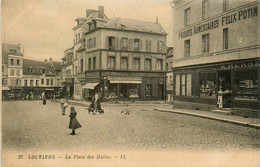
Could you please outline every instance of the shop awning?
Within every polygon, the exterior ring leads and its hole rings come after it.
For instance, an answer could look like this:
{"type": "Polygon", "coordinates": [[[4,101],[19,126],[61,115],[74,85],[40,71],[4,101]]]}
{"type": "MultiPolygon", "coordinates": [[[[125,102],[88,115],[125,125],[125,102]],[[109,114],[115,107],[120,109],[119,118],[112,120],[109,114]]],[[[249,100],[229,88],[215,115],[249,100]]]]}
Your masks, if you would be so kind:
{"type": "Polygon", "coordinates": [[[83,88],[86,89],[95,89],[93,88],[99,84],[100,83],[88,83],[84,85],[83,88]]]}
{"type": "Polygon", "coordinates": [[[108,78],[110,81],[110,83],[118,83],[133,84],[141,84],[142,83],[142,79],[138,77],[134,78],[134,77],[129,78],[131,77],[127,78],[126,76],[125,78],[121,77],[122,78],[118,77],[116,78],[108,78]]]}
{"type": "Polygon", "coordinates": [[[0,89],[5,90],[10,90],[10,88],[5,86],[4,86],[0,89]]]}

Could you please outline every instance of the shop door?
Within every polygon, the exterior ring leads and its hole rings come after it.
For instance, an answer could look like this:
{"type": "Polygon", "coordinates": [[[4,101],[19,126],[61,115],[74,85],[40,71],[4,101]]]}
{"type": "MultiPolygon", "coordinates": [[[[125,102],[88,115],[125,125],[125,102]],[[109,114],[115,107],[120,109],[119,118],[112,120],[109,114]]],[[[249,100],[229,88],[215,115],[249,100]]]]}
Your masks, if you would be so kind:
{"type": "Polygon", "coordinates": [[[218,77],[219,75],[219,89],[218,87],[219,95],[221,91],[223,94],[223,106],[224,108],[228,108],[231,107],[231,71],[220,71],[218,77]]]}
{"type": "Polygon", "coordinates": [[[127,94],[127,84],[120,84],[120,93],[123,97],[124,99],[128,97],[127,94]]]}
{"type": "Polygon", "coordinates": [[[164,92],[163,94],[164,90],[164,86],[161,84],[159,84],[159,89],[158,94],[159,100],[163,100],[164,98],[164,92]]]}

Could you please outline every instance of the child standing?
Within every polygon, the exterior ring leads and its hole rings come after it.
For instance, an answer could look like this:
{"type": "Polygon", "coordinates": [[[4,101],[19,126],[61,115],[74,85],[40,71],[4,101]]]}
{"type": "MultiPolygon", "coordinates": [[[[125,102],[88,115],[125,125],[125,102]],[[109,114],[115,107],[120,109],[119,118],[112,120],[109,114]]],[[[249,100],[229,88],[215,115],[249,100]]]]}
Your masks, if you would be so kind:
{"type": "Polygon", "coordinates": [[[81,126],[77,119],[76,118],[77,112],[75,110],[74,106],[71,106],[71,111],[69,116],[70,118],[69,129],[72,129],[72,133],[69,134],[71,135],[75,135],[75,129],[82,127],[81,126]]]}

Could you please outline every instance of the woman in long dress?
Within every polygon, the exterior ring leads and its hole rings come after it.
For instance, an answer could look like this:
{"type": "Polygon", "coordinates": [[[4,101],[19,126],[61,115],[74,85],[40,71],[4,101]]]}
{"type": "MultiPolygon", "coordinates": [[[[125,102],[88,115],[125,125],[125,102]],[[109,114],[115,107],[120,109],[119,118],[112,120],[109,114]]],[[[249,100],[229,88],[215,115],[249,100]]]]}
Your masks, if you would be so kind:
{"type": "Polygon", "coordinates": [[[72,133],[69,134],[71,135],[75,135],[75,129],[77,129],[81,127],[81,126],[77,119],[76,120],[77,112],[75,110],[74,106],[71,106],[71,109],[69,117],[70,117],[69,129],[72,129],[72,133]]]}

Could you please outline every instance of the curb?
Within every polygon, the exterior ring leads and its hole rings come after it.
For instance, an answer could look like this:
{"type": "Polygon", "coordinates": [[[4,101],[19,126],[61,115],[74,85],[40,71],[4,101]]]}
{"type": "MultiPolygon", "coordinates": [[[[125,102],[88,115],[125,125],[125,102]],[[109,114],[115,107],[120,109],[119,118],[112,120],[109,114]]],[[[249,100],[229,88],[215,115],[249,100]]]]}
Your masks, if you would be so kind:
{"type": "Polygon", "coordinates": [[[258,129],[260,129],[260,125],[247,123],[245,122],[238,121],[227,119],[220,118],[212,116],[208,116],[206,115],[193,113],[187,112],[182,112],[174,110],[170,110],[164,109],[154,108],[154,110],[162,112],[167,112],[179,114],[188,115],[202,118],[206,118],[209,119],[223,122],[230,123],[242,126],[247,127],[258,129]]]}

